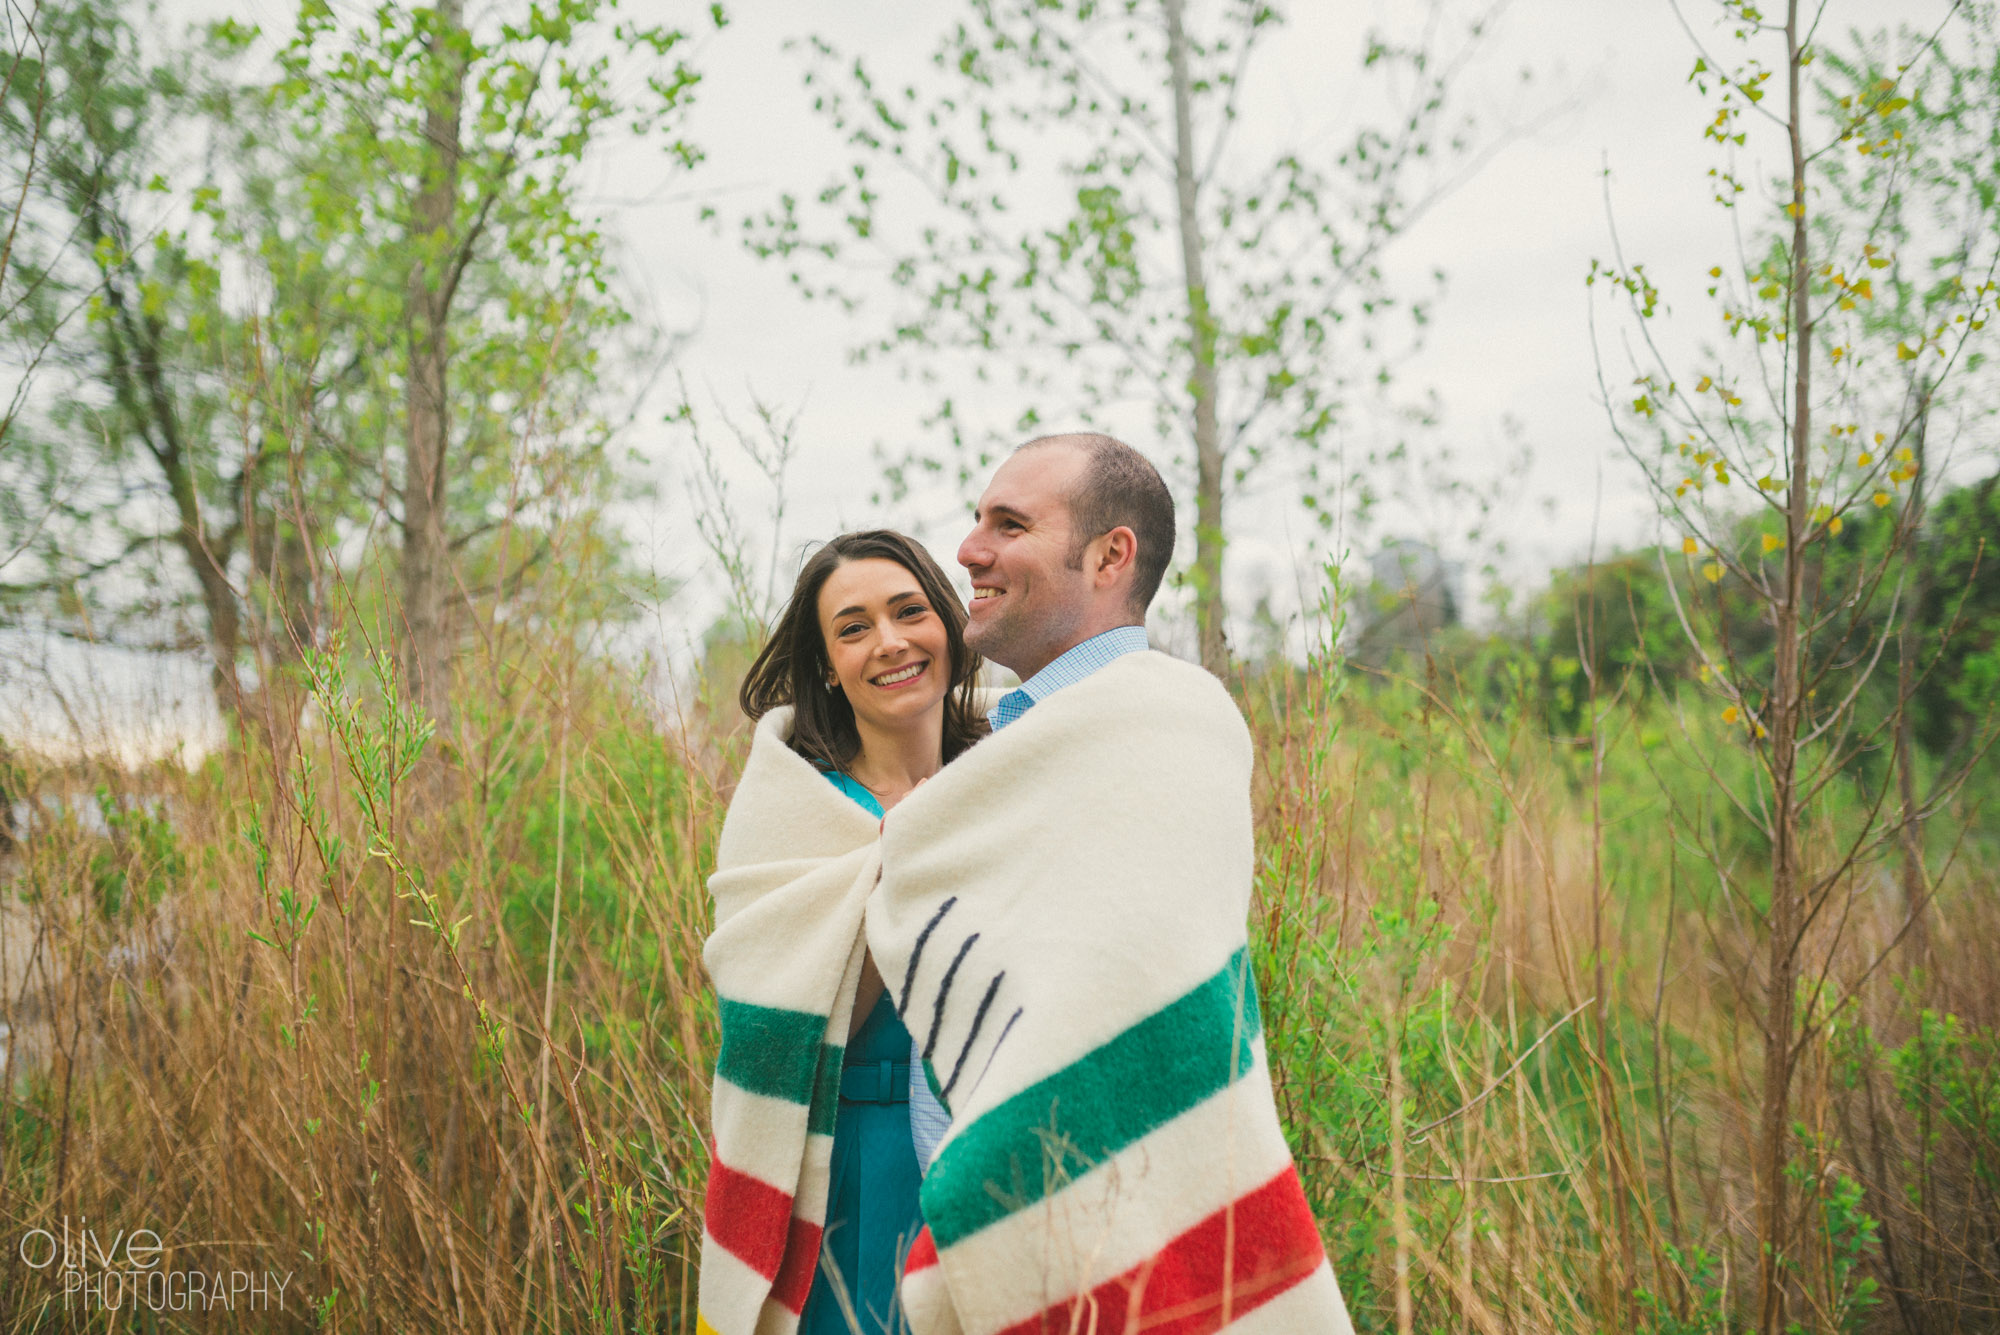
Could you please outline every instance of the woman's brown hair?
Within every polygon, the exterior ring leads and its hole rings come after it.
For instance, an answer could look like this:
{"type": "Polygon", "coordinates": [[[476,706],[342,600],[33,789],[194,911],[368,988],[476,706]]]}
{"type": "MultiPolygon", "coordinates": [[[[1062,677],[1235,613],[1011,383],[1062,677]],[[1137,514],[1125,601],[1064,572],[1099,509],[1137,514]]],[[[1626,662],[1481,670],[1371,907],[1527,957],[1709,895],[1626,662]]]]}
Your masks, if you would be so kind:
{"type": "Polygon", "coordinates": [[[740,708],[754,721],[778,706],[794,706],[791,749],[825,768],[845,772],[861,747],[852,709],[844,690],[824,688],[832,670],[818,616],[819,595],[831,572],[850,561],[885,558],[910,571],[946,629],[951,682],[944,702],[942,759],[947,764],[990,730],[973,699],[982,658],[963,639],[967,616],[943,571],[919,542],[892,530],[868,530],[841,534],[822,545],[804,562],[790,597],[769,638],[746,675],[739,693],[740,708]]]}

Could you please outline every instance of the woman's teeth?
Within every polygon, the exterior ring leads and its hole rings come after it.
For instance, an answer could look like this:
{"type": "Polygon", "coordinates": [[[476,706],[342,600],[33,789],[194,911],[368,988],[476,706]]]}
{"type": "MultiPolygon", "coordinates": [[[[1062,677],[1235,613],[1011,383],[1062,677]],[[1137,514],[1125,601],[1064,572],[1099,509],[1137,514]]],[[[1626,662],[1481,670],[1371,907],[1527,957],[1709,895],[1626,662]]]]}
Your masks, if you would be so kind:
{"type": "Polygon", "coordinates": [[[920,674],[927,665],[923,663],[917,663],[874,679],[874,684],[881,686],[894,685],[911,679],[920,674]]]}

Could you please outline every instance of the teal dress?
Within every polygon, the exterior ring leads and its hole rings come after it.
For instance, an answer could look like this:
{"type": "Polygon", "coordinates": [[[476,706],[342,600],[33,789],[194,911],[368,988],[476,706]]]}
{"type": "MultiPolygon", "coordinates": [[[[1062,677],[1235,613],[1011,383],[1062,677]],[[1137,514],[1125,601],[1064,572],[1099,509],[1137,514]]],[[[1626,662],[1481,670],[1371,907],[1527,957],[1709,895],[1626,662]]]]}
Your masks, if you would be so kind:
{"type": "MultiPolygon", "coordinates": [[[[906,1254],[922,1224],[917,1195],[921,1179],[910,1126],[908,1091],[912,1040],[885,991],[846,1047],[834,1141],[822,1256],[801,1319],[798,1335],[853,1335],[835,1284],[851,1304],[862,1335],[905,1335],[907,1328],[897,1303],[896,1288],[906,1254]]],[[[878,818],[884,813],[873,795],[846,775],[827,771],[829,781],[878,818]]]]}

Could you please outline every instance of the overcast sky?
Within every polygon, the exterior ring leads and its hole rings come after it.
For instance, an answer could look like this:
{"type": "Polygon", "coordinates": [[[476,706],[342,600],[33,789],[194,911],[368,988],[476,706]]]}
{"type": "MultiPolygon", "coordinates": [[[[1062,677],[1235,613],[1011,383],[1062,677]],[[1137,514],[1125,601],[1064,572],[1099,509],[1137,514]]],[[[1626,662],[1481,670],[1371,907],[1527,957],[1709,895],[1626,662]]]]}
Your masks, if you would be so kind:
{"type": "MultiPolygon", "coordinates": [[[[1711,202],[1706,171],[1718,160],[1700,132],[1714,110],[1687,81],[1697,53],[1672,6],[1664,1],[1519,0],[1507,7],[1459,98],[1490,128],[1516,126],[1484,168],[1398,240],[1388,259],[1412,291],[1436,268],[1449,280],[1424,350],[1401,370],[1403,389],[1435,391],[1444,416],[1424,444],[1453,450],[1457,475],[1507,500],[1480,551],[1462,542],[1469,515],[1454,507],[1390,508],[1367,542],[1400,533],[1432,539],[1472,566],[1504,542],[1503,572],[1523,586],[1588,551],[1651,541],[1651,515],[1634,468],[1617,453],[1598,401],[1584,282],[1592,258],[1610,258],[1612,216],[1628,259],[1646,261],[1690,345],[1715,330],[1705,270],[1733,255],[1728,216],[1711,202]],[[1534,461],[1525,476],[1500,484],[1518,438],[1534,461]]],[[[706,78],[690,129],[710,158],[696,178],[671,181],[655,166],[657,201],[628,203],[647,170],[624,148],[608,168],[620,188],[619,229],[668,322],[698,308],[701,322],[680,364],[699,405],[720,404],[745,418],[751,392],[800,413],[788,543],[886,519],[914,526],[946,563],[964,528],[969,495],[885,516],[871,509],[871,447],[926,443],[918,420],[932,400],[885,367],[853,367],[846,352],[882,328],[893,306],[878,300],[853,317],[797,299],[779,267],[750,258],[733,239],[687,228],[689,190],[727,214],[822,180],[833,141],[809,114],[785,39],[812,30],[868,58],[886,84],[921,76],[949,6],[927,2],[828,5],[777,0],[743,9],[701,55],[706,78]]],[[[1252,68],[1240,150],[1332,152],[1357,122],[1356,73],[1365,32],[1417,7],[1316,0],[1290,7],[1288,27],[1252,68]]],[[[1266,589],[1287,604],[1306,527],[1279,471],[1236,511],[1229,560],[1239,606],[1266,589]]],[[[639,433],[664,470],[666,504],[636,518],[662,571],[701,583],[704,554],[690,539],[678,479],[687,466],[685,438],[650,422],[639,433]]],[[[1822,22],[1822,37],[1854,23],[1933,25],[1950,6],[1934,0],[1863,4],[1833,0],[1822,22]]],[[[1781,138],[1752,139],[1755,178],[1783,167],[1781,138]]],[[[1683,5],[1696,37],[1719,48],[1711,4],[1683,5]]],[[[1150,417],[1137,410],[1111,428],[1152,449],[1150,417]]],[[[1350,429],[1361,443],[1388,429],[1362,416],[1350,429]]],[[[998,426],[1022,406],[988,396],[998,426]]]]}
{"type": "MultiPolygon", "coordinates": [[[[1593,257],[1610,257],[1606,188],[1628,258],[1646,260],[1690,343],[1712,330],[1704,271],[1733,253],[1727,217],[1709,201],[1705,173],[1715,160],[1700,131],[1713,111],[1686,81],[1696,51],[1666,0],[1518,0],[1507,8],[1460,97],[1491,126],[1526,121],[1483,168],[1395,243],[1391,271],[1412,280],[1440,268],[1449,280],[1423,351],[1402,369],[1403,387],[1435,391],[1443,417],[1427,444],[1452,448],[1462,477],[1490,484],[1513,451],[1502,422],[1512,421],[1533,456],[1528,472],[1503,488],[1504,512],[1481,551],[1462,544],[1467,515],[1431,504],[1392,511],[1369,540],[1401,533],[1431,538],[1471,565],[1505,542],[1504,573],[1523,586],[1589,550],[1646,543],[1653,531],[1636,470],[1617,454],[1598,403],[1583,280],[1593,257]],[[1525,94],[1515,80],[1524,65],[1537,76],[1525,94]]],[[[702,38],[695,58],[704,78],[686,130],[707,156],[695,173],[672,171],[655,145],[621,142],[609,148],[590,174],[588,192],[658,322],[691,331],[676,366],[709,417],[749,418],[752,395],[798,414],[784,547],[879,521],[912,525],[950,566],[971,496],[937,495],[887,515],[869,504],[880,478],[872,452],[926,442],[919,419],[933,400],[885,366],[851,366],[848,351],[880,329],[892,308],[879,300],[852,316],[796,298],[780,268],[748,257],[733,236],[696,223],[704,202],[728,218],[823,179],[835,142],[813,118],[786,40],[815,31],[868,58],[888,79],[918,78],[953,7],[938,0],[762,0],[732,6],[728,28],[702,38]]],[[[1328,152],[1356,122],[1356,69],[1364,31],[1414,7],[1312,0],[1291,6],[1288,28],[1252,72],[1240,147],[1328,152]]],[[[685,430],[665,423],[665,387],[635,423],[630,440],[661,487],[659,504],[620,512],[655,570],[688,583],[688,592],[649,620],[648,646],[677,652],[714,614],[720,595],[684,494],[693,466],[685,430]]],[[[1232,592],[1241,603],[1267,591],[1281,609],[1296,603],[1304,524],[1279,475],[1239,507],[1231,545],[1232,592]]],[[[155,719],[166,736],[203,728],[205,673],[197,664],[142,663],[107,655],[97,696],[114,715],[155,719]]],[[[1821,30],[1934,23],[1949,6],[1941,0],[1831,1],[1821,30]]],[[[283,34],[295,9],[289,0],[185,0],[169,13],[231,14],[283,34]]],[[[19,712],[50,718],[48,698],[14,660],[5,692],[19,712]]],[[[39,671],[72,688],[89,661],[56,649],[39,671]]],[[[1687,0],[1683,7],[1701,40],[1716,43],[1711,4],[1687,0]]],[[[740,499],[753,514],[760,508],[746,463],[729,462],[740,499]]],[[[1151,417],[1106,424],[1151,449],[1151,417]]],[[[996,427],[1025,407],[987,398],[996,427]]],[[[1778,141],[1767,138],[1759,162],[1775,170],[1778,141]]],[[[1362,420],[1351,427],[1358,442],[1383,428],[1362,420]]]]}
{"type": "MultiPolygon", "coordinates": [[[[1525,579],[1587,544],[1606,436],[1595,399],[1582,282],[1591,256],[1608,254],[1603,169],[1609,154],[1626,245],[1664,271],[1699,275],[1726,240],[1702,194],[1701,106],[1684,81],[1694,55],[1667,5],[1606,6],[1566,0],[1524,0],[1508,9],[1463,98],[1490,125],[1527,120],[1484,168],[1395,244],[1388,261],[1413,293],[1435,268],[1449,280],[1425,350],[1401,370],[1405,390],[1434,389],[1445,415],[1427,445],[1451,445],[1468,477],[1490,478],[1508,453],[1501,423],[1512,418],[1537,461],[1511,490],[1521,522],[1502,535],[1521,550],[1511,569],[1525,579]],[[1538,73],[1526,95],[1514,82],[1524,64],[1538,73]]],[[[690,383],[741,409],[750,389],[787,406],[800,406],[799,508],[786,527],[800,538],[872,521],[870,447],[924,443],[918,421],[930,401],[886,367],[852,367],[846,350],[881,326],[891,305],[877,300],[854,318],[797,300],[777,267],[750,259],[732,239],[685,233],[685,205],[667,202],[625,208],[625,234],[665,305],[698,297],[702,323],[682,362],[690,383]]],[[[706,184],[723,210],[819,180],[813,153],[829,144],[805,110],[792,60],[776,51],[808,23],[881,68],[921,75],[941,7],[933,4],[815,5],[780,3],[758,7],[712,44],[693,134],[712,154],[706,184]]],[[[1296,148],[1330,155],[1358,120],[1352,92],[1365,28],[1384,17],[1373,5],[1303,4],[1251,73],[1240,152],[1296,148]]],[[[1290,585],[1304,520],[1275,471],[1237,512],[1231,557],[1239,595],[1290,585]]],[[[658,515],[656,551],[665,570],[694,575],[700,563],[669,508],[658,515]]],[[[1614,527],[1636,541],[1633,480],[1620,474],[1603,479],[1614,527]]],[[[919,526],[942,556],[957,544],[951,517],[934,510],[892,517],[919,526]]],[[[1137,410],[1111,428],[1153,449],[1150,416],[1137,410]]],[[[1391,527],[1453,527],[1451,513],[1388,518],[1391,527]]],[[[1388,428],[1363,416],[1349,426],[1357,448],[1388,428]]],[[[1003,424],[1021,405],[991,403],[1003,424]]],[[[655,457],[675,459],[671,433],[655,457]]]]}

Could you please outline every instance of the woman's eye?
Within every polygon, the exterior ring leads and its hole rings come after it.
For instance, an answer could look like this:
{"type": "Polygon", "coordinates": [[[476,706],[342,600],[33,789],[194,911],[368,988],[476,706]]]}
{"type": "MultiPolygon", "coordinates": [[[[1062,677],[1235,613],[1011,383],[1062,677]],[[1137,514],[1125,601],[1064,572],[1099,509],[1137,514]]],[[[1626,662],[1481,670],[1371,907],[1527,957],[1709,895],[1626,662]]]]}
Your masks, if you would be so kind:
{"type": "Polygon", "coordinates": [[[909,604],[902,611],[902,615],[906,617],[926,615],[929,610],[926,606],[919,604],[909,604]]]}
{"type": "Polygon", "coordinates": [[[844,638],[866,629],[865,625],[861,623],[852,623],[842,627],[838,630],[837,634],[844,638]]]}

